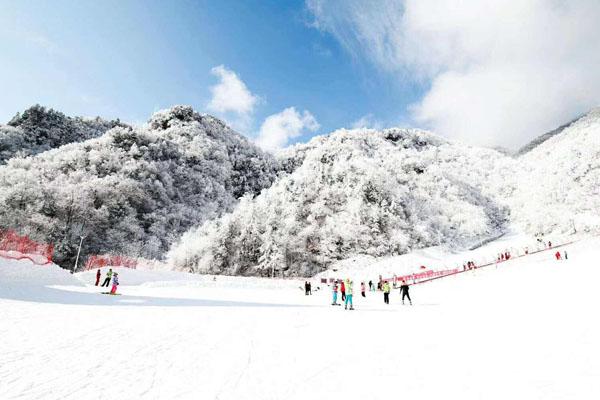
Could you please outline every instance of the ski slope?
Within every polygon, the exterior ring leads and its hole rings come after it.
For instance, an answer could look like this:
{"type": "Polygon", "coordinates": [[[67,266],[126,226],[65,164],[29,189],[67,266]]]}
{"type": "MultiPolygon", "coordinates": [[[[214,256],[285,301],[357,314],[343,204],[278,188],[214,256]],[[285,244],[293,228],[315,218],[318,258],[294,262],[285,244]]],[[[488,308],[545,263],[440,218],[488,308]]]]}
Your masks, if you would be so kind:
{"type": "Polygon", "coordinates": [[[330,289],[314,290],[314,296],[303,296],[302,281],[200,276],[173,272],[119,270],[121,297],[98,294],[102,289],[93,286],[94,271],[71,275],[55,266],[39,267],[25,261],[0,261],[0,399],[349,399],[385,399],[397,397],[414,399],[600,399],[600,326],[597,318],[600,242],[596,237],[567,246],[569,260],[555,261],[551,251],[411,287],[414,306],[401,306],[397,290],[392,293],[390,306],[384,305],[381,293],[368,293],[364,300],[358,292],[359,282],[355,281],[355,312],[330,305],[330,289]]]}

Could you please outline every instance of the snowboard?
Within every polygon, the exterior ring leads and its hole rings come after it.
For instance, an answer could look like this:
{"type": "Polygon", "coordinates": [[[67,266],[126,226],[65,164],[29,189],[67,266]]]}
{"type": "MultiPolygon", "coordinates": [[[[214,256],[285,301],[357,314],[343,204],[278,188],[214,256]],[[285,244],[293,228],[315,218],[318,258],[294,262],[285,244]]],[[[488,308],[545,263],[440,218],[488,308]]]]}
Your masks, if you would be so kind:
{"type": "Polygon", "coordinates": [[[122,294],[118,293],[113,294],[109,292],[101,292],[101,294],[110,295],[114,295],[112,296],[116,295],[120,295],[122,294]]]}

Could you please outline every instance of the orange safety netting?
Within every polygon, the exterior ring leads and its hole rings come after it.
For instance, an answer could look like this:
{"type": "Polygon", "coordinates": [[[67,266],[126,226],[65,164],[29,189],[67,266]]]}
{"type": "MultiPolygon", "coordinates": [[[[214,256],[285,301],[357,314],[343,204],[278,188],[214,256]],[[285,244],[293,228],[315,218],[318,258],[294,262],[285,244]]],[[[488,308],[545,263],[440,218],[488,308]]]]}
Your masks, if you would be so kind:
{"type": "Polygon", "coordinates": [[[120,255],[92,255],[88,257],[85,266],[85,270],[106,267],[108,266],[113,267],[123,267],[127,268],[136,269],[138,263],[137,259],[124,256],[120,255]]]}
{"type": "Polygon", "coordinates": [[[28,259],[39,265],[45,265],[51,263],[54,251],[54,246],[51,244],[37,242],[26,236],[17,234],[16,231],[0,229],[0,256],[5,258],[14,259],[28,259]]]}

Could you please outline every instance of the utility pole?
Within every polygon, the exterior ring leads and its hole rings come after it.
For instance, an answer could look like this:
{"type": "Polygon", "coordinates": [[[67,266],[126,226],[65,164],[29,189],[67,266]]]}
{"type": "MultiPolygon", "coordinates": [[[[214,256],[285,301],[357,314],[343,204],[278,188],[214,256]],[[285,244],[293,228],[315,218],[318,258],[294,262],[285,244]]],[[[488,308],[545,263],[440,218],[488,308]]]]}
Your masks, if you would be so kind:
{"type": "Polygon", "coordinates": [[[76,271],[78,264],[78,260],[80,255],[80,251],[82,246],[82,241],[83,243],[84,236],[81,236],[77,254],[75,264],[72,272],[70,273],[74,273],[76,271]]]}

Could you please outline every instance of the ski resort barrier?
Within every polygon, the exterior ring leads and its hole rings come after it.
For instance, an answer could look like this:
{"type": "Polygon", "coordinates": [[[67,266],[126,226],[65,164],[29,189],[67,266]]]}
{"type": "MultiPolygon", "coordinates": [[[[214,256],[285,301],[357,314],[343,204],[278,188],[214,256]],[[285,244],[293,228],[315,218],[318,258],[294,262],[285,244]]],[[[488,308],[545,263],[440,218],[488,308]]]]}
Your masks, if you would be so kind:
{"type": "Polygon", "coordinates": [[[477,265],[472,269],[455,269],[453,273],[427,278],[413,283],[414,284],[420,284],[428,282],[439,279],[445,277],[473,271],[475,270],[492,266],[497,266],[504,263],[512,261],[516,259],[525,257],[548,251],[554,251],[559,248],[578,242],[576,240],[550,246],[532,251],[525,250],[522,254],[511,255],[508,259],[500,260],[496,260],[479,265],[477,265]]]}
{"type": "Polygon", "coordinates": [[[16,231],[0,229],[0,257],[19,260],[23,259],[27,259],[38,265],[46,265],[52,262],[52,259],[54,251],[54,246],[51,244],[37,242],[31,239],[27,236],[17,234],[16,231]]]}
{"type": "Polygon", "coordinates": [[[84,270],[88,270],[93,269],[107,267],[121,267],[133,269],[136,269],[138,264],[138,260],[134,258],[129,257],[120,255],[92,255],[88,257],[85,265],[84,270]]]}

